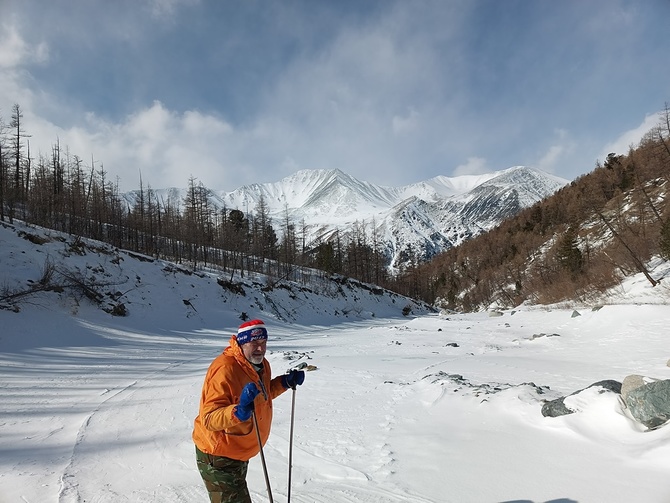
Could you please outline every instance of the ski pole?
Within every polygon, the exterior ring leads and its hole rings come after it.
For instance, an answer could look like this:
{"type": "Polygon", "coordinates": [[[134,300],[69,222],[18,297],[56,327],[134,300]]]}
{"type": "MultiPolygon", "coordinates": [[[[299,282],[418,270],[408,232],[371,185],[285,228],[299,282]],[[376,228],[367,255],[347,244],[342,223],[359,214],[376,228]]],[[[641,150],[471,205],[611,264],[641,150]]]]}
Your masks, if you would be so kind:
{"type": "Polygon", "coordinates": [[[290,503],[291,495],[291,486],[292,464],[292,455],[294,428],[295,403],[296,391],[296,387],[292,387],[292,402],[290,422],[289,452],[288,477],[288,486],[287,503],[290,503]]]}
{"type": "Polygon", "coordinates": [[[262,465],[264,473],[266,484],[269,500],[270,503],[273,503],[273,499],[271,489],[267,468],[265,460],[260,432],[256,415],[253,409],[252,414],[253,420],[259,446],[262,465]]]}

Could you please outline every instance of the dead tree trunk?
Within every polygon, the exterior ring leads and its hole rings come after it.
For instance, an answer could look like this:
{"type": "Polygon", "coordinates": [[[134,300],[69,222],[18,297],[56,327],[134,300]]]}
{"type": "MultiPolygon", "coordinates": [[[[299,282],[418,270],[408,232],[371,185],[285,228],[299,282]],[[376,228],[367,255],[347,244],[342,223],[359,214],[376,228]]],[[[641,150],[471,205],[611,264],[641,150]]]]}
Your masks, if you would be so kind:
{"type": "Polygon", "coordinates": [[[625,248],[629,253],[632,259],[636,265],[639,271],[643,273],[646,278],[651,284],[654,288],[660,281],[652,278],[649,272],[640,259],[636,255],[634,252],[627,244],[601,212],[597,212],[598,215],[613,234],[625,248]]]}

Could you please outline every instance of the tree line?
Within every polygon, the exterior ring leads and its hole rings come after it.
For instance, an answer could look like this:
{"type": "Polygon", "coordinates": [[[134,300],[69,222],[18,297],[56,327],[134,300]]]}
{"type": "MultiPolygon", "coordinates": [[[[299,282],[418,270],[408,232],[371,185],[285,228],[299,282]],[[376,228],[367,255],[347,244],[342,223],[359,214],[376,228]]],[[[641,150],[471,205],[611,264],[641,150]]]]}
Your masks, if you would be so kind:
{"type": "Polygon", "coordinates": [[[133,201],[120,193],[118,182],[111,179],[102,162],[86,161],[56,141],[47,155],[39,153],[35,158],[30,149],[30,137],[25,128],[21,106],[14,104],[9,123],[0,118],[0,221],[13,223],[15,218],[83,238],[90,238],[110,243],[114,246],[194,267],[215,267],[232,278],[235,274],[262,273],[270,278],[303,281],[316,270],[324,274],[339,274],[370,283],[392,286],[386,270],[386,263],[375,235],[364,222],[356,225],[345,234],[338,232],[317,242],[308,242],[305,224],[292,221],[287,210],[284,218],[278,222],[272,220],[262,196],[252,214],[236,208],[215,208],[211,202],[211,191],[193,177],[189,179],[185,197],[174,195],[160,196],[139,177],[139,188],[133,201]]]}

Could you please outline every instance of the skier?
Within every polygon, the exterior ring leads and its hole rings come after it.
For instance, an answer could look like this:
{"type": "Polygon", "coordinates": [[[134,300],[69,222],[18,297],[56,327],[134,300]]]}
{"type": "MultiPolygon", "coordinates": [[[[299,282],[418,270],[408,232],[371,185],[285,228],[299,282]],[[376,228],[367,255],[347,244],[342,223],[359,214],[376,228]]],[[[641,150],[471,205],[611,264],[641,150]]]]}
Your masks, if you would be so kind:
{"type": "Polygon", "coordinates": [[[268,333],[263,321],[257,319],[243,323],[229,341],[229,346],[211,363],[204,380],[198,415],[195,419],[192,437],[195,444],[197,465],[209,494],[211,503],[251,503],[246,480],[249,459],[258,454],[269,437],[272,418],[272,400],[287,390],[303,383],[305,376],[303,371],[293,370],[286,374],[272,378],[269,362],[265,358],[268,333]]]}

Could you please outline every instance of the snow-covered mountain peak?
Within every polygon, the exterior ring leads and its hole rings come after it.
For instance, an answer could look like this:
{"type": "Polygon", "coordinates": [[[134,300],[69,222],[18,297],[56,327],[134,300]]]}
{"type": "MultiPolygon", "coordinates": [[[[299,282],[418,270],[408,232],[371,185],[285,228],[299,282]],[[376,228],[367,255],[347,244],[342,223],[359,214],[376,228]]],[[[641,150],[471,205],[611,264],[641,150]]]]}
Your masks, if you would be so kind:
{"type": "MultiPolygon", "coordinates": [[[[344,239],[355,223],[364,224],[371,233],[373,222],[384,253],[393,267],[402,267],[404,258],[411,255],[426,260],[444,250],[497,225],[520,210],[552,194],[568,181],[526,166],[517,166],[492,173],[451,177],[437,176],[428,180],[400,187],[387,187],[360,180],[339,169],[326,170],[320,169],[298,171],[276,182],[247,185],[230,192],[211,192],[210,199],[213,208],[238,209],[252,216],[256,213],[260,200],[264,201],[268,216],[276,223],[284,221],[288,217],[305,231],[307,245],[326,239],[338,230],[344,239]]],[[[159,198],[174,197],[178,192],[172,189],[156,192],[159,198]]],[[[128,193],[126,197],[132,207],[137,197],[137,193],[128,193]]]]}
{"type": "Polygon", "coordinates": [[[528,206],[554,192],[566,184],[566,180],[560,178],[532,167],[521,166],[517,166],[495,173],[495,176],[485,181],[479,186],[479,190],[488,189],[494,187],[498,189],[513,188],[519,187],[523,189],[522,201],[520,201],[522,207],[528,206]]]}
{"type": "Polygon", "coordinates": [[[354,215],[370,215],[380,211],[385,211],[397,203],[397,194],[383,187],[359,180],[339,170],[324,172],[320,183],[314,189],[301,208],[311,214],[318,219],[326,215],[340,219],[354,215]]]}
{"type": "Polygon", "coordinates": [[[565,185],[566,180],[532,167],[524,166],[516,166],[493,173],[480,183],[480,185],[494,184],[498,185],[503,184],[525,184],[530,182],[534,183],[538,183],[549,185],[556,185],[561,186],[565,185]]]}

